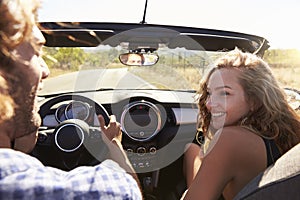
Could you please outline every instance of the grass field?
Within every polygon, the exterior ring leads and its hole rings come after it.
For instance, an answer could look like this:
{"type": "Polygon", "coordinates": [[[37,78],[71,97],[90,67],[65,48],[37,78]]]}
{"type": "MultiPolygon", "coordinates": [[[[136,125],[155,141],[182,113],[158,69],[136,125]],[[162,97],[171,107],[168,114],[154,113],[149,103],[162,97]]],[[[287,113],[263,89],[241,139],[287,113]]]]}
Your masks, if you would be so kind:
{"type": "Polygon", "coordinates": [[[264,60],[268,62],[273,71],[275,76],[280,83],[281,83],[283,87],[292,87],[296,89],[300,90],[300,51],[296,49],[271,49],[266,52],[264,56],[264,60]]]}
{"type": "Polygon", "coordinates": [[[291,87],[299,90],[300,88],[300,67],[294,67],[290,68],[286,67],[275,67],[277,68],[272,68],[274,75],[280,83],[281,83],[283,87],[291,87]]]}

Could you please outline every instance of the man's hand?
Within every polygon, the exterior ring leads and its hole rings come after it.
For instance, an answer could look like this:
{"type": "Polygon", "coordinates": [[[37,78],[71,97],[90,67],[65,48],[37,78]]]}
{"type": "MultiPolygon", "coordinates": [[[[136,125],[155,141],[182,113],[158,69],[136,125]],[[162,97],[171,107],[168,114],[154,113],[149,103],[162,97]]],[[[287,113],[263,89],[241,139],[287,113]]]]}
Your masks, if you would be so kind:
{"type": "Polygon", "coordinates": [[[122,133],[120,124],[116,121],[116,117],[113,115],[110,116],[110,121],[107,127],[105,124],[105,121],[102,115],[99,115],[98,117],[100,124],[100,126],[101,130],[105,137],[102,137],[104,141],[108,146],[110,153],[110,158],[115,161],[119,163],[119,165],[125,169],[126,170],[128,170],[128,164],[129,166],[129,171],[131,171],[131,166],[126,154],[123,148],[121,143],[122,139],[122,133]]]}
{"type": "Polygon", "coordinates": [[[109,126],[105,126],[105,121],[103,116],[101,115],[99,115],[98,118],[100,123],[100,127],[102,131],[110,142],[111,141],[114,139],[117,139],[120,143],[122,140],[122,133],[120,124],[116,121],[116,117],[113,115],[110,116],[110,121],[108,125],[109,126]]]}

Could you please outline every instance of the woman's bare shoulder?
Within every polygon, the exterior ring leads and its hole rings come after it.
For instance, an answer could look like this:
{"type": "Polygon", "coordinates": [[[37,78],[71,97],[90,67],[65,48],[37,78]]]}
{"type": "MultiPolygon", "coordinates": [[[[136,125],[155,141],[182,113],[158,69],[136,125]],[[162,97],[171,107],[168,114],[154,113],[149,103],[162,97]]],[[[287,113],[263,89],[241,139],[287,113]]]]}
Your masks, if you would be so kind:
{"type": "Polygon", "coordinates": [[[196,182],[199,187],[203,186],[208,187],[207,184],[209,181],[211,192],[218,192],[222,193],[228,182],[234,181],[232,185],[229,188],[229,192],[234,193],[242,187],[242,185],[260,171],[264,166],[265,159],[263,151],[264,151],[263,141],[258,135],[244,128],[232,126],[233,127],[227,127],[220,130],[214,135],[209,145],[209,149],[206,151],[199,171],[196,178],[197,182],[196,182]]]}
{"type": "Polygon", "coordinates": [[[211,150],[211,149],[216,147],[220,149],[226,150],[228,153],[235,152],[235,155],[244,152],[251,151],[256,148],[262,149],[261,146],[263,145],[263,141],[260,136],[251,131],[239,126],[230,126],[228,127],[224,127],[224,128],[217,131],[211,142],[209,149],[211,150]]]}
{"type": "Polygon", "coordinates": [[[219,138],[220,136],[223,140],[227,140],[233,142],[237,141],[244,142],[242,141],[247,142],[253,140],[261,140],[261,137],[253,132],[243,127],[239,126],[227,126],[229,127],[225,127],[217,132],[218,136],[219,138]]]}

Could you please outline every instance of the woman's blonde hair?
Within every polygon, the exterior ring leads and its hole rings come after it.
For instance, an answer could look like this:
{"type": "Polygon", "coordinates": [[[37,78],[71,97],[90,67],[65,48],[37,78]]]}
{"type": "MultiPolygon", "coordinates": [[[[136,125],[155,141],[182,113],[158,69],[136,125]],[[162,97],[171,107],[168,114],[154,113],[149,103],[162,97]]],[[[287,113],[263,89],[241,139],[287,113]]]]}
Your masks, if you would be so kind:
{"type": "Polygon", "coordinates": [[[284,92],[274,77],[270,68],[267,63],[263,61],[260,57],[250,53],[244,53],[238,49],[236,49],[229,52],[223,57],[219,59],[207,75],[200,85],[198,103],[199,109],[198,128],[202,130],[207,137],[212,130],[210,127],[211,114],[206,107],[206,101],[208,96],[207,91],[207,83],[213,73],[217,70],[223,68],[235,68],[240,70],[241,74],[238,78],[241,85],[246,95],[247,101],[251,103],[254,107],[245,118],[241,119],[237,124],[248,129],[264,138],[274,139],[282,154],[291,148],[291,147],[300,142],[300,118],[293,109],[289,105],[284,92]]]}
{"type": "Polygon", "coordinates": [[[37,11],[40,5],[40,0],[0,0],[0,123],[8,119],[13,116],[14,112],[14,103],[11,97],[9,96],[8,91],[6,78],[13,76],[10,73],[12,65],[15,59],[12,52],[16,47],[25,41],[32,42],[32,33],[33,27],[36,23],[37,17],[37,11]]]}

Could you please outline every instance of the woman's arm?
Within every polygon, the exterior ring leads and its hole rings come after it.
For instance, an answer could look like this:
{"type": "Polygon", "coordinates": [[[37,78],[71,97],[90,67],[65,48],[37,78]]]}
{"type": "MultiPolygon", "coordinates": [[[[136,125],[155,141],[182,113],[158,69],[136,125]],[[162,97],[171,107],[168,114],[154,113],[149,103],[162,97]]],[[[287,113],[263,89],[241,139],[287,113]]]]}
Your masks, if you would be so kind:
{"type": "Polygon", "coordinates": [[[216,135],[211,142],[208,153],[204,155],[201,166],[195,178],[187,192],[184,199],[218,199],[221,195],[226,184],[232,177],[231,167],[230,162],[231,158],[230,152],[228,146],[228,142],[218,135],[216,135]]]}
{"type": "Polygon", "coordinates": [[[223,194],[225,198],[230,199],[234,197],[240,189],[241,189],[253,178],[266,167],[266,156],[264,143],[259,136],[241,127],[226,127],[214,136],[207,151],[204,156],[201,166],[184,199],[218,199],[223,194]]]}

